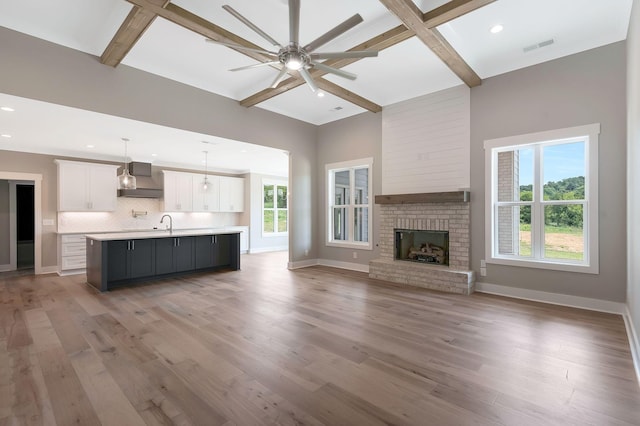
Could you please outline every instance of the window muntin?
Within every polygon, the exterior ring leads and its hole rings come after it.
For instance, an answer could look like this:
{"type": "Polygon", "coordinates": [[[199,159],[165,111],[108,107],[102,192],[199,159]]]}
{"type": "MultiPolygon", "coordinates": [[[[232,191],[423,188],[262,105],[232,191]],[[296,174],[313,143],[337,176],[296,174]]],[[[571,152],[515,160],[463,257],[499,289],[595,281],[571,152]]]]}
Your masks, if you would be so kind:
{"type": "Polygon", "coordinates": [[[372,249],[371,236],[371,207],[372,189],[371,185],[372,159],[366,159],[357,161],[341,163],[328,164],[326,168],[328,193],[327,198],[328,202],[327,219],[327,245],[368,249],[372,249]]]}
{"type": "Polygon", "coordinates": [[[263,236],[280,236],[288,234],[288,189],[287,184],[283,183],[269,182],[263,182],[263,236]]]}
{"type": "Polygon", "coordinates": [[[581,127],[493,140],[485,142],[487,174],[487,262],[494,263],[594,273],[598,272],[597,231],[597,148],[599,124],[581,127]]]}

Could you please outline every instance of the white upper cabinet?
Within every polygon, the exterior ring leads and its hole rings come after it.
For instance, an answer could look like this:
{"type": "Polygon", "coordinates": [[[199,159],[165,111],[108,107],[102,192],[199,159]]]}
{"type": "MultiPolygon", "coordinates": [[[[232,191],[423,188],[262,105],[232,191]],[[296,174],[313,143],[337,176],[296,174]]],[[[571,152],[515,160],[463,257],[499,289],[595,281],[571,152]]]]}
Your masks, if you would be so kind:
{"type": "Polygon", "coordinates": [[[228,177],[220,176],[219,192],[220,196],[220,203],[219,212],[244,212],[244,178],[228,177]]]}
{"type": "Polygon", "coordinates": [[[163,206],[163,210],[169,212],[189,212],[193,211],[193,187],[194,175],[187,173],[168,171],[163,171],[164,177],[163,206]]]}
{"type": "Polygon", "coordinates": [[[58,211],[115,211],[117,203],[117,172],[118,166],[93,163],[89,163],[60,160],[55,160],[58,167],[58,211]]]}
{"type": "Polygon", "coordinates": [[[194,196],[193,203],[193,212],[219,212],[219,194],[220,176],[208,175],[207,178],[208,186],[206,191],[203,186],[204,182],[204,175],[193,175],[193,192],[194,196]]]}

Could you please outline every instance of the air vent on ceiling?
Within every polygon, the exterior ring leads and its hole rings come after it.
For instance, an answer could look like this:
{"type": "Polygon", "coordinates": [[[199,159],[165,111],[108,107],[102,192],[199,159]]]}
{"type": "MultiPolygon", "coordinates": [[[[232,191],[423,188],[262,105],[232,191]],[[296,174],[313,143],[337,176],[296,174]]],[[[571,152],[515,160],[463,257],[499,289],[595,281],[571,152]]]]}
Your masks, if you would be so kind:
{"type": "Polygon", "coordinates": [[[331,109],[330,111],[338,111],[343,109],[343,107],[339,106],[336,107],[331,109]]]}
{"type": "Polygon", "coordinates": [[[523,52],[526,53],[536,49],[545,47],[550,45],[554,43],[554,39],[550,39],[523,48],[523,52]]]}

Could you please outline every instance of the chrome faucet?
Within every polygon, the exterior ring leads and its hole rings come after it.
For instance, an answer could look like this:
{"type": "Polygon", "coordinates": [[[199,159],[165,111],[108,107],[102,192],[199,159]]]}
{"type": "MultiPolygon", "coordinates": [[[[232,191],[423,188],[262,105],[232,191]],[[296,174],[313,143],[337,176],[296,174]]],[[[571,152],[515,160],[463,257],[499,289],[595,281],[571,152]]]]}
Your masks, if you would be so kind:
{"type": "Polygon", "coordinates": [[[169,219],[169,230],[171,234],[173,230],[172,219],[172,217],[168,214],[166,214],[162,216],[160,223],[162,224],[165,217],[168,217],[169,219]]]}

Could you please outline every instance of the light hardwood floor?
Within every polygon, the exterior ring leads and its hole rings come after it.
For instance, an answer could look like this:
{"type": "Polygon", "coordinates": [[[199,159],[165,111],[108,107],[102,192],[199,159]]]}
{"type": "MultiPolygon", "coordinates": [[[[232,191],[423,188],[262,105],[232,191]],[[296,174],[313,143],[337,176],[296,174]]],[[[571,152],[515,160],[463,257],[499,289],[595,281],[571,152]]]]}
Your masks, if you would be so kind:
{"type": "Polygon", "coordinates": [[[241,271],[193,275],[100,294],[84,283],[84,276],[60,277],[52,275],[0,278],[0,425],[26,424],[61,425],[132,425],[155,424],[237,425],[372,425],[395,424],[428,425],[611,425],[640,424],[640,389],[636,380],[622,317],[479,294],[461,296],[402,287],[368,279],[365,274],[320,267],[288,272],[284,253],[253,255],[243,255],[241,271]]]}

